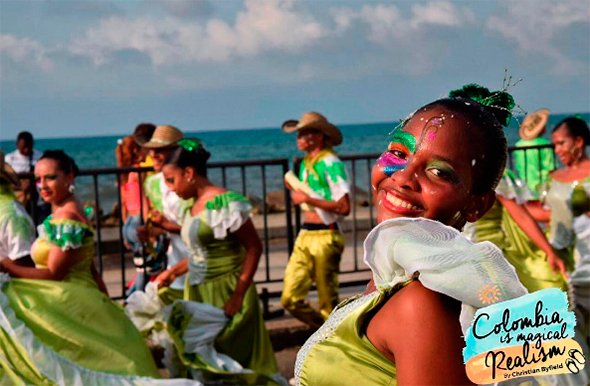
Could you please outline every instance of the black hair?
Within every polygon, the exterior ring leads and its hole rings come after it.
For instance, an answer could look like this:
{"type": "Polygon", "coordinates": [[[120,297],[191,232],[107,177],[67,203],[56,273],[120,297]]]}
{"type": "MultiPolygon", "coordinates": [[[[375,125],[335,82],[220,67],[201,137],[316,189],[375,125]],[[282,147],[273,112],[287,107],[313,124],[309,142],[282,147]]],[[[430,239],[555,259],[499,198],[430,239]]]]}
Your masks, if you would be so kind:
{"type": "Polygon", "coordinates": [[[21,140],[23,140],[28,143],[32,145],[34,142],[33,136],[30,132],[26,131],[23,131],[18,133],[16,141],[18,142],[21,140]]]}
{"type": "Polygon", "coordinates": [[[58,165],[58,169],[66,174],[73,174],[75,178],[78,174],[79,170],[74,160],[62,150],[45,150],[39,160],[46,159],[50,159],[56,161],[58,165]]]}
{"type": "Polygon", "coordinates": [[[187,150],[179,146],[170,155],[164,162],[165,165],[169,164],[180,168],[193,167],[198,175],[202,177],[207,177],[207,162],[211,154],[202,146],[198,146],[195,150],[187,150]]]}
{"type": "Polygon", "coordinates": [[[553,129],[552,132],[556,131],[563,125],[566,127],[570,135],[575,138],[580,137],[584,140],[584,146],[590,145],[590,130],[586,121],[577,117],[568,117],[559,122],[553,129]]]}
{"type": "Polygon", "coordinates": [[[150,140],[156,128],[156,125],[149,123],[139,123],[136,127],[133,133],[133,137],[140,146],[150,140]]]}
{"type": "Polygon", "coordinates": [[[472,188],[473,194],[483,194],[491,190],[494,190],[502,176],[507,160],[507,141],[503,129],[503,125],[499,122],[505,122],[506,118],[506,112],[502,108],[486,106],[480,104],[469,98],[457,97],[452,97],[438,100],[428,104],[416,111],[440,106],[464,116],[468,121],[473,122],[472,126],[477,128],[480,137],[482,157],[474,167],[478,170],[473,174],[476,176],[472,188]]]}

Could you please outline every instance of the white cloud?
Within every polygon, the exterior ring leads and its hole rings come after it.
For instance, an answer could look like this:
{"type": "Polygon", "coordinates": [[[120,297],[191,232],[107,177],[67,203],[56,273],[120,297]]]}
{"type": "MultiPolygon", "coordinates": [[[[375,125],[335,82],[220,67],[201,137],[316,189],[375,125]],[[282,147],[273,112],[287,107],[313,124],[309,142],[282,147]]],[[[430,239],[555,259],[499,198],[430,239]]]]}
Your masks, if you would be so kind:
{"type": "Polygon", "coordinates": [[[390,67],[390,71],[406,74],[417,75],[429,72],[437,62],[432,59],[441,55],[446,42],[439,38],[432,28],[439,27],[457,29],[463,28],[467,24],[472,24],[475,19],[474,15],[469,9],[458,7],[447,1],[427,3],[413,6],[408,14],[402,12],[401,8],[392,4],[376,4],[364,5],[357,11],[347,8],[333,9],[331,13],[336,25],[337,33],[343,33],[357,25],[363,26],[366,30],[366,39],[386,50],[390,56],[393,52],[395,56],[395,68],[390,67]]]}
{"type": "Polygon", "coordinates": [[[91,59],[97,66],[112,60],[119,51],[132,50],[145,54],[156,66],[182,63],[226,61],[233,57],[252,57],[268,51],[276,50],[296,52],[314,43],[326,34],[325,29],[311,17],[295,10],[292,1],[283,2],[276,0],[263,1],[247,0],[244,9],[238,13],[234,23],[230,24],[220,19],[212,19],[205,23],[182,21],[169,17],[156,20],[146,17],[131,20],[119,17],[112,17],[101,22],[98,26],[87,31],[86,35],[72,42],[70,48],[72,54],[91,59]]]}
{"type": "Polygon", "coordinates": [[[475,20],[475,16],[472,11],[466,8],[458,8],[448,1],[443,1],[441,2],[430,3],[423,5],[414,5],[412,8],[413,17],[410,23],[413,27],[417,28],[423,25],[437,25],[451,27],[459,27],[463,23],[470,23],[475,20]]]}
{"type": "Polygon", "coordinates": [[[332,14],[339,31],[349,28],[355,21],[363,23],[368,29],[368,37],[371,41],[389,46],[393,41],[403,45],[408,40],[413,42],[427,33],[429,27],[438,26],[454,28],[461,28],[466,24],[473,23],[475,17],[472,11],[467,8],[458,7],[447,1],[442,2],[434,2],[411,6],[411,16],[404,15],[396,5],[387,4],[365,5],[358,11],[344,8],[332,10],[332,14]]]}
{"type": "Polygon", "coordinates": [[[53,70],[54,64],[47,56],[47,52],[40,43],[29,38],[21,38],[4,34],[0,36],[0,54],[7,57],[14,62],[20,65],[32,65],[40,69],[45,72],[49,72],[53,70]]]}
{"type": "MultiPolygon", "coordinates": [[[[561,49],[559,43],[555,41],[555,37],[562,31],[577,23],[583,23],[588,24],[590,20],[590,7],[586,0],[563,0],[559,2],[530,0],[504,2],[506,9],[506,14],[498,16],[493,16],[488,19],[486,26],[489,30],[496,32],[508,40],[515,43],[520,50],[531,53],[541,54],[554,63],[554,72],[565,74],[578,74],[583,71],[587,71],[587,63],[580,63],[568,57],[561,49]]],[[[588,40],[585,47],[579,49],[588,49],[588,40]]]]}

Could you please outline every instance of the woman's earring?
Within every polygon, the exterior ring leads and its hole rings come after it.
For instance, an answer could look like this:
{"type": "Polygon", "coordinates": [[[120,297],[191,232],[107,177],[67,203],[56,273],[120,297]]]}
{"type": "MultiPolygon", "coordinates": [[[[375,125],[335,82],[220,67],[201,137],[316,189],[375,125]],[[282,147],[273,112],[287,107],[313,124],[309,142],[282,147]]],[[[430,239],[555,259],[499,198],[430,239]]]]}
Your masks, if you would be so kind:
{"type": "Polygon", "coordinates": [[[72,184],[71,183],[68,187],[68,189],[69,193],[74,194],[75,190],[75,186],[72,184]]]}

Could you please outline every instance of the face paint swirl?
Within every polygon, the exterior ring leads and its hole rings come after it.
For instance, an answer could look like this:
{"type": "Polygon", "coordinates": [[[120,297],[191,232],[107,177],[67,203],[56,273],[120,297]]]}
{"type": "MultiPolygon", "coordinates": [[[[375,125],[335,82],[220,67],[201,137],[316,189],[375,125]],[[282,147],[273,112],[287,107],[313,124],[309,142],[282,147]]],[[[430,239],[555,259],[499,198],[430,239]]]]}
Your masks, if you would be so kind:
{"type": "Polygon", "coordinates": [[[377,166],[383,170],[383,173],[389,177],[398,170],[404,169],[407,164],[409,157],[415,152],[416,142],[415,137],[409,133],[401,130],[401,128],[395,130],[392,134],[391,140],[388,147],[388,150],[381,155],[377,161],[377,166]]]}

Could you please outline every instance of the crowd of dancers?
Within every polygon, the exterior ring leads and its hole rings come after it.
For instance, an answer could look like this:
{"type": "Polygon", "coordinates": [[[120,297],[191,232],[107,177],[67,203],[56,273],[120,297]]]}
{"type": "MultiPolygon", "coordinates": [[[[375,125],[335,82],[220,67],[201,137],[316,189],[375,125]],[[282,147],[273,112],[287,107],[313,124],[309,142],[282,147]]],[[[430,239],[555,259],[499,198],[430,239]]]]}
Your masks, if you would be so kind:
{"type": "MultiPolygon", "coordinates": [[[[338,271],[345,240],[338,223],[350,212],[350,186],[345,167],[334,150],[343,140],[340,130],[320,113],[308,112],[281,125],[284,133],[296,133],[296,145],[305,155],[299,169],[284,176],[293,202],[303,210],[302,226],[284,274],[282,306],[316,331],[298,353],[293,384],[315,385],[469,384],[462,357],[465,310],[486,306],[479,296],[484,285],[494,284],[501,302],[547,287],[568,291],[577,319],[576,339],[584,349],[588,347],[590,298],[590,160],[586,152],[590,139],[588,124],[580,118],[570,117],[554,126],[550,137],[562,167],[523,184],[521,176],[506,168],[507,142],[503,130],[510,122],[514,102],[510,94],[470,84],[420,108],[388,134],[385,150],[372,168],[371,183],[378,224],[365,239],[365,262],[373,273],[364,293],[338,303],[338,271]],[[317,286],[319,309],[314,308],[306,298],[313,284],[317,286]],[[498,247],[490,249],[484,241],[490,241],[498,247]]],[[[36,192],[52,211],[36,229],[14,193],[24,189],[10,164],[18,155],[0,156],[0,378],[2,384],[116,385],[163,384],[283,385],[290,382],[280,375],[253,280],[263,247],[251,219],[252,206],[245,196],[216,185],[207,176],[208,151],[198,138],[188,138],[175,126],[143,124],[117,144],[117,166],[126,168],[153,167],[153,172],[134,171],[123,174],[120,183],[124,241],[136,264],[136,275],[129,287],[125,307],[111,300],[94,263],[94,234],[86,212],[75,194],[76,162],[60,149],[34,155],[31,142],[21,160],[34,166],[36,192]],[[146,342],[163,347],[165,371],[159,371],[146,342]]],[[[523,121],[521,132],[531,140],[545,129],[548,111],[539,110],[523,121]]],[[[538,378],[540,384],[588,384],[588,366],[580,374],[538,378]]]]}

